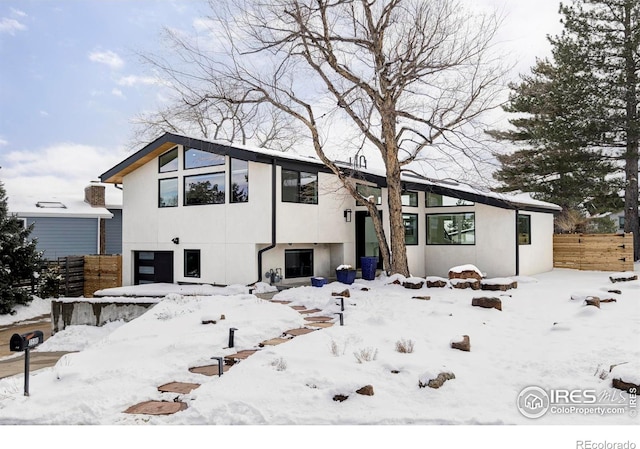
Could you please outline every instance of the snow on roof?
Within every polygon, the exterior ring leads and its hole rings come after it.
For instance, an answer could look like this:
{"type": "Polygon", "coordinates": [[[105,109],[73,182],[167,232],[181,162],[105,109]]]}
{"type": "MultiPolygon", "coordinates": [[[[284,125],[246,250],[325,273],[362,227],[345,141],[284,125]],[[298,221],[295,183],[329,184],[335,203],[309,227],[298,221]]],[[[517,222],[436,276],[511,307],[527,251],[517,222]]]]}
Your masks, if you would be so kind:
{"type": "Polygon", "coordinates": [[[9,211],[21,217],[46,217],[91,218],[112,218],[113,214],[106,208],[100,207],[93,207],[82,200],[75,199],[61,198],[54,196],[34,196],[30,195],[19,198],[12,196],[8,199],[9,211]]]}

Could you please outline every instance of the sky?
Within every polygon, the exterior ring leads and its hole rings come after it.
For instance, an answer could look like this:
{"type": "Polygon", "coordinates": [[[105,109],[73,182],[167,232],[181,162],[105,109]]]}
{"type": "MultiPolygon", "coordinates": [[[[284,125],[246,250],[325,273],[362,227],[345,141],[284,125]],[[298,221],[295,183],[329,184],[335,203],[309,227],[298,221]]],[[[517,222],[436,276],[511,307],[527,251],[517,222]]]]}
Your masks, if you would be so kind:
{"type": "MultiPolygon", "coordinates": [[[[402,276],[382,277],[370,281],[359,279],[349,286],[335,281],[321,287],[296,287],[278,293],[272,302],[249,294],[245,286],[214,287],[161,284],[107,289],[100,301],[136,301],[127,295],[160,295],[155,306],[131,322],[115,321],[102,327],[75,325],[62,330],[32,351],[79,351],[62,357],[55,366],[31,372],[28,397],[24,395],[24,374],[0,379],[0,422],[4,439],[25,434],[24,426],[38,425],[28,444],[57,442],[65,448],[85,447],[88,438],[109,447],[118,445],[120,435],[144,435],[146,447],[172,447],[204,443],[268,447],[322,447],[349,444],[401,447],[581,448],[635,447],[595,445],[632,442],[637,446],[639,417],[629,394],[611,387],[613,377],[636,384],[640,383],[640,347],[638,341],[640,280],[611,283],[612,273],[557,269],[531,277],[484,279],[485,283],[502,285],[517,281],[517,288],[502,293],[450,288],[404,289],[402,276]],[[536,386],[552,397],[556,391],[573,391],[574,401],[552,400],[543,416],[527,417],[518,407],[531,416],[546,409],[524,409],[523,394],[536,386]],[[259,351],[231,367],[221,378],[189,372],[189,368],[214,364],[211,358],[254,349],[259,351]],[[128,408],[148,400],[185,402],[188,409],[166,417],[124,413],[128,408]],[[305,317],[326,315],[335,325],[260,348],[260,343],[301,327],[314,328],[305,317]],[[161,393],[157,387],[172,382],[187,382],[201,385],[187,394],[161,393]],[[500,299],[503,310],[472,307],[472,297],[488,296],[500,299]],[[442,373],[454,373],[440,388],[419,387],[442,373]],[[584,304],[586,297],[617,300],[595,307],[584,304]],[[470,352],[450,347],[469,335],[470,352]],[[373,386],[373,396],[358,395],[355,391],[367,385],[373,386]],[[343,309],[334,294],[348,290],[343,309]],[[235,328],[233,348],[228,347],[229,328],[235,328]],[[303,314],[291,306],[320,310],[303,314]],[[333,399],[336,395],[349,396],[343,403],[333,399]],[[343,313],[343,326],[339,325],[338,311],[343,313]],[[577,441],[592,441],[588,447],[577,441]]],[[[0,324],[42,314],[51,300],[37,298],[30,307],[20,307],[15,317],[0,316],[0,324]]],[[[410,279],[415,283],[443,278],[410,279]]]]}
{"type": "MultiPolygon", "coordinates": [[[[150,69],[141,62],[140,54],[162,52],[164,48],[160,33],[165,26],[189,30],[206,9],[203,1],[193,0],[1,0],[0,5],[0,168],[0,177],[10,195],[53,195],[60,198],[79,197],[87,184],[130,154],[133,131],[132,120],[141,113],[157,110],[166,101],[166,93],[150,69]]],[[[463,0],[480,8],[497,8],[506,18],[496,41],[504,48],[504,58],[514,64],[513,78],[528,71],[538,56],[547,56],[549,49],[545,35],[560,32],[557,0],[524,1],[520,0],[463,0]]]]}

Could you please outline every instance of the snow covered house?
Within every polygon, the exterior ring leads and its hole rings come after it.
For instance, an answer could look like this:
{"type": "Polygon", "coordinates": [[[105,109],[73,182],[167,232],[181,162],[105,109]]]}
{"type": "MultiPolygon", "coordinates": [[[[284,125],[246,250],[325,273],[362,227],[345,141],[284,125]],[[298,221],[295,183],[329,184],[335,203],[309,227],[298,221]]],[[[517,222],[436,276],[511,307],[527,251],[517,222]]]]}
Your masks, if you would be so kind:
{"type": "Polygon", "coordinates": [[[93,183],[85,188],[84,199],[64,198],[42,194],[36,196],[28,195],[24,197],[9,195],[9,211],[22,220],[25,226],[35,225],[30,237],[37,239],[37,249],[43,252],[44,259],[53,260],[62,257],[77,255],[108,254],[120,254],[122,247],[122,205],[116,203],[107,205],[105,198],[105,186],[93,183]]]}
{"type": "MultiPolygon", "coordinates": [[[[360,266],[360,256],[379,256],[371,219],[363,206],[358,206],[332,173],[317,159],[268,150],[243,148],[167,133],[101,175],[101,182],[115,184],[123,189],[123,285],[157,282],[194,282],[224,284],[248,284],[265,279],[265,273],[272,271],[281,275],[284,283],[317,277],[333,277],[337,266],[344,264],[360,266]]],[[[490,277],[533,274],[553,269],[553,214],[560,211],[559,206],[530,199],[480,191],[459,183],[431,181],[419,176],[405,176],[404,215],[409,263],[412,276],[445,275],[450,267],[470,263],[480,267],[490,277]]],[[[388,217],[385,177],[359,166],[353,180],[365,195],[376,197],[383,218],[388,217]]]]}

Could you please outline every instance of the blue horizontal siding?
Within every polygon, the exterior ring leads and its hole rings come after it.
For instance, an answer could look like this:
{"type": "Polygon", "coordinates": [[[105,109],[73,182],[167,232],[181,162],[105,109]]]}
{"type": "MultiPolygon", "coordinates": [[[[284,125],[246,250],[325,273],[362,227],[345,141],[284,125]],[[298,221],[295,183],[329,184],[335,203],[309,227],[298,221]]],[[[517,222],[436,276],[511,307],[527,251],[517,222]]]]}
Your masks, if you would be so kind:
{"type": "Polygon", "coordinates": [[[53,217],[38,217],[26,219],[28,225],[35,224],[30,237],[37,238],[37,249],[44,252],[43,258],[47,259],[53,259],[73,255],[83,255],[96,254],[98,250],[98,219],[94,218],[75,218],[53,217]]]}
{"type": "Polygon", "coordinates": [[[106,241],[105,246],[105,250],[106,254],[122,254],[122,209],[110,209],[109,211],[113,214],[113,218],[105,220],[105,237],[106,241]]]}

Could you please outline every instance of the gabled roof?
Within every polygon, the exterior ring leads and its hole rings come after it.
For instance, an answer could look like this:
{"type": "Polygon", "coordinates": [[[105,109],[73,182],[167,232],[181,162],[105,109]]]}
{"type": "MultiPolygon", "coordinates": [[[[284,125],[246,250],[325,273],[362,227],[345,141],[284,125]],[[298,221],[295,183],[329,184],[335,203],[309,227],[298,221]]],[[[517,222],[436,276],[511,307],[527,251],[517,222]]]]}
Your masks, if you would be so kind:
{"type": "Polygon", "coordinates": [[[34,217],[53,217],[76,218],[112,218],[113,214],[103,207],[93,207],[87,203],[81,200],[60,199],[55,197],[45,198],[29,196],[17,199],[13,196],[9,198],[8,204],[10,212],[17,215],[22,218],[34,217]]]}
{"type": "MultiPolygon", "coordinates": [[[[305,170],[312,170],[316,172],[332,172],[317,158],[261,148],[247,148],[192,138],[170,133],[166,133],[100,176],[101,182],[120,184],[125,176],[177,145],[196,149],[247,161],[270,163],[274,162],[285,168],[305,170]]],[[[535,200],[526,195],[510,195],[481,190],[468,185],[453,181],[440,181],[414,174],[403,174],[402,180],[407,190],[425,191],[506,209],[551,213],[561,212],[561,207],[551,203],[535,200]]],[[[383,172],[361,167],[354,169],[346,164],[341,164],[345,171],[349,170],[354,178],[373,183],[381,187],[386,187],[386,178],[383,172]]]]}

